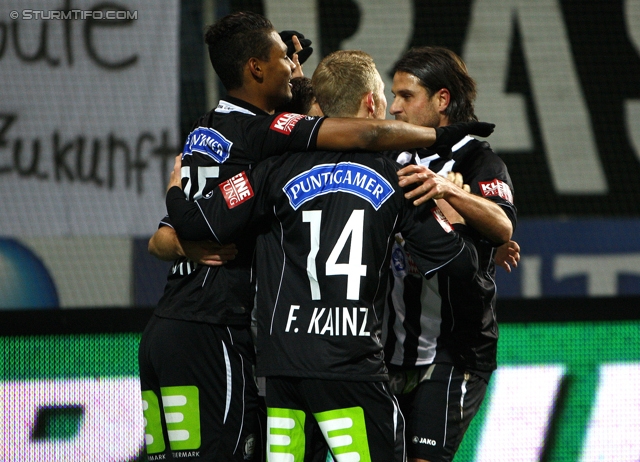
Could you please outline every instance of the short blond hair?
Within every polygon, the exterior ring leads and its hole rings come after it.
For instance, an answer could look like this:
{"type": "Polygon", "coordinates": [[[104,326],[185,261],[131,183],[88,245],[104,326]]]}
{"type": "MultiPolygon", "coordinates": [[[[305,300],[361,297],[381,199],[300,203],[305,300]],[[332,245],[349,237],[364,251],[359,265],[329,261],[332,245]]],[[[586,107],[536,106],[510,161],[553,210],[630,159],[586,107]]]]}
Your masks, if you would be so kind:
{"type": "Polygon", "coordinates": [[[357,50],[339,50],[328,55],[319,63],[312,77],[313,92],[322,111],[328,117],[353,117],[358,113],[362,97],[368,93],[373,92],[376,104],[378,86],[381,80],[372,57],[365,52],[357,50]]]}

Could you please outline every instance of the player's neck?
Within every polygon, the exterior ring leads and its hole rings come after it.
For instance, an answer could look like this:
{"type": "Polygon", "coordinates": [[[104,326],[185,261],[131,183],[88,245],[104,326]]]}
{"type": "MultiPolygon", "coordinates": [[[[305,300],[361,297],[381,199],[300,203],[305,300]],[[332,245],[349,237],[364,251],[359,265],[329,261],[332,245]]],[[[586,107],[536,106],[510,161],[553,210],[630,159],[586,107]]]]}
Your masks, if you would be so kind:
{"type": "Polygon", "coordinates": [[[270,114],[272,114],[275,109],[262,94],[258,94],[255,92],[243,88],[228,91],[228,94],[233,97],[244,101],[270,114]]]}
{"type": "Polygon", "coordinates": [[[448,116],[447,115],[441,114],[440,117],[439,127],[447,126],[451,124],[448,116]]]}

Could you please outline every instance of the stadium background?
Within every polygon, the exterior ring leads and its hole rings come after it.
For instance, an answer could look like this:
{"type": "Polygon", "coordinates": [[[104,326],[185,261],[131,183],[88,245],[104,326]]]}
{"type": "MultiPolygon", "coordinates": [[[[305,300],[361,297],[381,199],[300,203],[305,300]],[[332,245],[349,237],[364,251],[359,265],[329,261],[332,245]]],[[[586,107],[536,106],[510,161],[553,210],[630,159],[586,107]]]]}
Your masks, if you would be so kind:
{"type": "Polygon", "coordinates": [[[220,91],[201,40],[203,25],[233,10],[248,9],[266,14],[278,30],[296,29],[313,41],[314,53],[303,69],[310,76],[320,57],[339,48],[360,48],[372,54],[390,91],[390,66],[408,47],[430,44],[448,46],[463,56],[479,87],[478,118],[498,124],[489,141],[507,163],[513,180],[520,221],[514,237],[522,247],[522,264],[511,274],[498,270],[501,367],[492,381],[490,395],[456,460],[555,461],[640,460],[640,398],[631,385],[640,379],[640,114],[640,1],[514,0],[375,0],[127,1],[4,1],[0,7],[0,264],[2,431],[1,460],[131,460],[141,457],[142,430],[135,379],[137,338],[161,292],[169,265],[149,257],[146,243],[164,212],[163,193],[173,156],[178,152],[192,122],[216,103],[220,91]],[[97,18],[51,19],[50,11],[110,11],[126,13],[118,21],[97,18]],[[100,408],[102,396],[119,397],[100,408]]]}

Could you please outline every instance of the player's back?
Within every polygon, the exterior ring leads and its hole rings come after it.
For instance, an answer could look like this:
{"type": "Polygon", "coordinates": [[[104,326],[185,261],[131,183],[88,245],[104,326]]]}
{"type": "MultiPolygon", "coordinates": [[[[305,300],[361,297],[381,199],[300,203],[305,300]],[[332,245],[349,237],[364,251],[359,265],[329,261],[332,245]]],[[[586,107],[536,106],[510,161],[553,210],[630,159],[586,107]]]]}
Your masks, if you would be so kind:
{"type": "Polygon", "coordinates": [[[397,164],[380,155],[368,153],[324,153],[293,154],[265,162],[253,171],[265,209],[272,207],[271,228],[258,239],[258,332],[259,375],[280,375],[350,380],[381,380],[387,377],[382,355],[381,326],[385,302],[390,246],[398,229],[405,229],[414,241],[422,240],[432,261],[420,260],[425,272],[433,263],[442,264],[458,253],[457,238],[442,229],[427,206],[419,211],[406,201],[397,183],[397,164]],[[263,175],[267,180],[266,194],[259,184],[263,175]]]}

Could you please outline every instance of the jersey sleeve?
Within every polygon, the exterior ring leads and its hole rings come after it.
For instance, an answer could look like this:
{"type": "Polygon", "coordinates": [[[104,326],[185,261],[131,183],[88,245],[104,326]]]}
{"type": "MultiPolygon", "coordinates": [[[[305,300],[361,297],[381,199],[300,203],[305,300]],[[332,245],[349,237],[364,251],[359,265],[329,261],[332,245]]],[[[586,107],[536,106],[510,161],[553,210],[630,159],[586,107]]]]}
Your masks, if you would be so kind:
{"type": "Polygon", "coordinates": [[[505,163],[489,148],[485,146],[483,156],[478,156],[475,161],[475,168],[472,169],[474,173],[471,178],[464,178],[464,182],[469,184],[472,193],[494,202],[502,208],[511,222],[515,231],[517,220],[517,212],[514,202],[514,190],[512,182],[505,163]]]}
{"type": "Polygon", "coordinates": [[[405,213],[400,223],[400,231],[406,242],[407,248],[424,277],[429,277],[435,272],[441,270],[458,279],[469,280],[474,278],[478,268],[478,258],[477,251],[470,236],[466,232],[467,226],[458,225],[452,226],[434,202],[430,201],[417,208],[407,201],[404,209],[405,213]]]}
{"type": "Polygon", "coordinates": [[[266,198],[266,175],[263,177],[265,181],[258,180],[261,176],[261,169],[257,169],[252,172],[244,171],[221,183],[204,198],[193,201],[186,200],[181,189],[174,186],[167,192],[166,203],[169,217],[174,228],[180,237],[187,240],[203,240],[214,239],[221,244],[226,244],[233,241],[233,237],[264,217],[266,210],[266,201],[261,198],[266,198]]]}
{"type": "Polygon", "coordinates": [[[252,150],[260,160],[287,152],[311,151],[316,149],[317,138],[320,127],[325,118],[321,117],[313,117],[292,113],[279,113],[272,116],[247,119],[246,128],[246,139],[249,144],[248,149],[252,150]]]}
{"type": "Polygon", "coordinates": [[[173,226],[171,222],[171,220],[168,214],[161,219],[158,225],[158,229],[162,228],[163,227],[169,227],[173,228],[173,226]]]}

